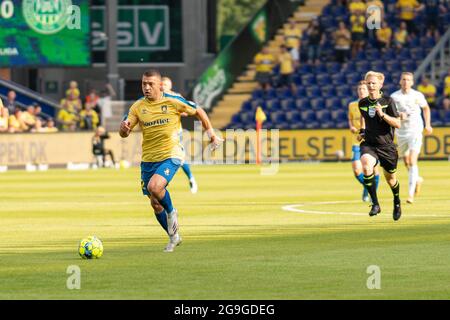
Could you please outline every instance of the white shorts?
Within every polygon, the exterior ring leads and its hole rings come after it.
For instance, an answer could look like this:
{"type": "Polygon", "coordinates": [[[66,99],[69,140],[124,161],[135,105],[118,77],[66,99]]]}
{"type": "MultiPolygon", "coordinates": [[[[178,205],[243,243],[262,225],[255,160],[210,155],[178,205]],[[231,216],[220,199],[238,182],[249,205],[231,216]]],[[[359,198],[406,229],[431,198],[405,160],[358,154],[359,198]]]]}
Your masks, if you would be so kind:
{"type": "Polygon", "coordinates": [[[423,137],[422,133],[414,133],[416,134],[412,134],[405,136],[397,136],[398,150],[400,155],[402,156],[409,152],[411,150],[415,151],[419,155],[421,150],[422,145],[422,141],[423,137]]]}

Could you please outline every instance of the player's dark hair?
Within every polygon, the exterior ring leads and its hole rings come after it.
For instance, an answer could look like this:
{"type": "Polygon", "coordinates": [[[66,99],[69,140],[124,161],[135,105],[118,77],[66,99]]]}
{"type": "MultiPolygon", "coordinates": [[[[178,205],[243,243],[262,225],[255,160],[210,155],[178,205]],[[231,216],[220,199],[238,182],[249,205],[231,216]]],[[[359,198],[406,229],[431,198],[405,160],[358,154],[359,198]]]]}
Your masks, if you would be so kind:
{"type": "Polygon", "coordinates": [[[161,74],[158,70],[154,69],[151,69],[144,72],[143,76],[146,77],[150,77],[155,76],[161,79],[161,74]]]}

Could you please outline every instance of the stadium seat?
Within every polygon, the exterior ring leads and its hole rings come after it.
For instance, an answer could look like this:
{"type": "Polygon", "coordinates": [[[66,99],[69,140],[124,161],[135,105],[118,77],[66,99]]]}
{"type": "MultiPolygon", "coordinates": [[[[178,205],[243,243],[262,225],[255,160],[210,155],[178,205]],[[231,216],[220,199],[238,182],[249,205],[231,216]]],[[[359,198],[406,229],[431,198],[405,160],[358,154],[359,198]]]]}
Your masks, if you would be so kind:
{"type": "Polygon", "coordinates": [[[263,99],[264,97],[264,91],[262,89],[256,88],[258,89],[254,89],[252,93],[252,99],[263,99]]]}
{"type": "Polygon", "coordinates": [[[311,129],[318,128],[319,126],[319,124],[317,120],[315,112],[311,110],[309,110],[301,112],[301,117],[304,124],[305,128],[311,129]]]}
{"type": "Polygon", "coordinates": [[[282,110],[285,111],[295,110],[296,108],[295,104],[295,100],[292,98],[287,98],[280,101],[281,107],[282,110]]]}
{"type": "Polygon", "coordinates": [[[241,111],[248,111],[252,110],[252,106],[250,100],[246,100],[248,101],[244,101],[241,107],[241,111]]]}
{"type": "Polygon", "coordinates": [[[295,103],[296,109],[300,111],[312,109],[311,108],[310,100],[307,98],[299,98],[295,100],[295,103]]]}
{"type": "Polygon", "coordinates": [[[266,100],[266,110],[272,112],[281,110],[281,105],[278,99],[269,99],[271,100],[266,100]]]}
{"type": "Polygon", "coordinates": [[[334,74],[331,76],[331,80],[333,85],[341,85],[345,83],[346,83],[346,79],[343,73],[337,73],[339,74],[334,74]]]}
{"type": "Polygon", "coordinates": [[[351,97],[349,97],[341,98],[341,108],[345,110],[349,109],[348,108],[348,106],[351,102],[356,100],[356,95],[355,98],[351,97]]]}
{"type": "Polygon", "coordinates": [[[425,51],[423,48],[419,47],[413,47],[415,48],[411,48],[410,51],[411,58],[415,60],[423,60],[425,57],[426,56],[425,51]]]}
{"type": "Polygon", "coordinates": [[[276,90],[277,94],[277,98],[279,99],[292,98],[293,96],[291,90],[288,88],[279,88],[276,90]]]}
{"type": "Polygon", "coordinates": [[[316,117],[318,121],[321,128],[330,128],[334,127],[334,122],[331,116],[331,112],[328,110],[321,110],[316,112],[316,117]]]}
{"type": "MultiPolygon", "coordinates": [[[[336,87],[336,93],[338,97],[346,97],[351,96],[353,95],[351,90],[349,86],[347,85],[341,85],[336,87]]],[[[360,77],[356,77],[354,81],[349,81],[349,83],[351,83],[355,84],[359,81],[360,77]],[[359,80],[356,80],[357,79],[359,80]]]]}
{"type": "Polygon", "coordinates": [[[384,61],[382,60],[375,60],[370,63],[371,67],[370,69],[375,71],[385,73],[386,70],[386,66],[384,61]]]}
{"type": "Polygon", "coordinates": [[[324,100],[323,98],[314,98],[310,100],[311,106],[313,110],[320,110],[325,109],[325,105],[324,100]]]}
{"type": "Polygon", "coordinates": [[[354,73],[350,73],[346,74],[346,83],[351,84],[355,84],[359,82],[359,81],[363,79],[363,75],[362,77],[361,74],[357,72],[352,72],[354,73]]]}
{"type": "Polygon", "coordinates": [[[409,59],[407,60],[403,60],[401,61],[401,65],[402,71],[414,72],[416,69],[416,64],[414,60],[409,59]]]}
{"type": "Polygon", "coordinates": [[[260,99],[256,99],[251,101],[252,109],[252,110],[256,110],[258,106],[259,107],[262,107],[264,110],[266,107],[266,102],[264,100],[260,99]]]}
{"type": "Polygon", "coordinates": [[[341,71],[341,64],[336,62],[329,62],[325,65],[327,66],[327,71],[329,74],[333,74],[338,73],[341,71]]]}
{"type": "Polygon", "coordinates": [[[294,93],[294,97],[297,98],[302,98],[306,97],[306,88],[303,86],[296,86],[296,89],[294,93]]]}
{"type": "Polygon", "coordinates": [[[395,53],[393,49],[387,49],[382,55],[383,62],[384,61],[388,61],[394,59],[395,59],[395,53]]]}
{"type": "Polygon", "coordinates": [[[365,74],[366,72],[370,71],[371,67],[370,62],[366,60],[356,61],[356,71],[360,73],[364,73],[365,74]]]}
{"type": "Polygon", "coordinates": [[[315,85],[311,85],[311,86],[306,87],[306,93],[307,97],[313,98],[316,97],[321,96],[321,91],[319,86],[315,85]]]}
{"type": "Polygon", "coordinates": [[[325,101],[325,107],[328,109],[339,109],[341,106],[341,102],[339,98],[335,97],[330,97],[332,98],[327,98],[325,101]]]}
{"type": "Polygon", "coordinates": [[[322,97],[327,98],[333,96],[337,95],[336,94],[335,86],[333,85],[325,85],[321,88],[322,96],[322,97]]]}
{"type": "Polygon", "coordinates": [[[430,113],[431,118],[431,122],[432,126],[436,127],[443,126],[444,124],[444,119],[441,119],[441,116],[439,111],[437,110],[431,110],[431,115],[430,113]]]}
{"type": "Polygon", "coordinates": [[[271,88],[267,89],[267,90],[265,94],[265,99],[273,99],[277,98],[277,93],[275,88],[271,88]]]}
{"type": "Polygon", "coordinates": [[[305,74],[301,76],[302,81],[302,85],[308,87],[314,85],[316,85],[316,80],[314,74],[310,73],[309,74],[305,74]]]}
{"type": "Polygon", "coordinates": [[[296,69],[296,73],[300,75],[301,76],[305,74],[310,73],[313,71],[311,66],[308,64],[302,64],[296,69]]]}
{"type": "Polygon", "coordinates": [[[329,84],[329,75],[326,73],[321,73],[316,75],[316,80],[317,84],[321,86],[325,86],[325,85],[329,84]]]}
{"type": "Polygon", "coordinates": [[[443,119],[443,121],[445,125],[446,126],[450,126],[450,110],[446,110],[448,111],[445,111],[443,119]]]}
{"type": "Polygon", "coordinates": [[[294,73],[292,76],[292,81],[296,86],[300,86],[302,84],[301,81],[301,76],[298,74],[294,73]]]}
{"type": "Polygon", "coordinates": [[[286,112],[286,118],[289,123],[293,124],[302,121],[301,116],[299,111],[295,110],[291,111],[286,112]]]}

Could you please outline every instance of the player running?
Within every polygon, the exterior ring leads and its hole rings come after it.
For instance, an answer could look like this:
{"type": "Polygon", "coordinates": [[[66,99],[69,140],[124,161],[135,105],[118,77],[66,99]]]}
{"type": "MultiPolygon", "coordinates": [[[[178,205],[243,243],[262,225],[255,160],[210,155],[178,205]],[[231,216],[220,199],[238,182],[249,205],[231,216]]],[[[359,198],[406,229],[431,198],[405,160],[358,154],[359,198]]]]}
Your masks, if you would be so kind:
{"type": "MultiPolygon", "coordinates": [[[[358,100],[349,103],[348,108],[348,121],[350,130],[353,134],[352,153],[352,167],[355,178],[360,182],[363,187],[363,192],[362,199],[365,203],[369,201],[369,195],[367,189],[364,185],[364,176],[362,172],[362,167],[360,159],[360,149],[359,142],[357,138],[360,129],[361,121],[361,114],[358,105],[358,101],[368,96],[368,89],[365,80],[361,80],[358,84],[357,88],[358,100]]],[[[376,186],[378,189],[379,177],[378,167],[375,167],[375,180],[376,186]]]]}
{"type": "Polygon", "coordinates": [[[369,96],[359,101],[359,108],[362,116],[361,121],[361,127],[359,139],[365,139],[361,144],[361,160],[364,176],[364,182],[372,200],[372,206],[368,216],[374,216],[381,212],[381,209],[378,201],[374,173],[374,167],[379,163],[384,170],[384,174],[387,182],[391,188],[394,198],[393,220],[398,220],[401,216],[401,204],[399,194],[399,182],[396,176],[398,157],[398,153],[395,145],[393,141],[395,128],[400,128],[401,124],[400,118],[395,106],[393,99],[385,95],[380,91],[383,85],[384,79],[384,75],[370,70],[365,76],[369,92],[369,96]]]}
{"type": "MultiPolygon", "coordinates": [[[[198,190],[198,187],[189,165],[186,161],[184,161],[181,167],[184,172],[188,178],[189,180],[191,193],[195,194],[198,190]]],[[[162,88],[164,92],[169,94],[172,95],[182,97],[182,95],[173,91],[172,90],[172,82],[170,78],[168,77],[162,77],[162,88]]],[[[183,130],[182,132],[181,121],[180,124],[180,140],[182,140],[182,136],[183,130]]],[[[182,116],[187,116],[183,112],[182,116]]]]}
{"type": "Polygon", "coordinates": [[[430,108],[426,100],[424,95],[420,92],[411,88],[414,84],[414,77],[412,73],[408,72],[402,72],[400,82],[401,89],[393,93],[391,96],[394,101],[400,116],[401,122],[401,128],[396,131],[398,147],[400,153],[409,172],[409,183],[408,198],[406,202],[412,204],[414,201],[414,196],[419,194],[423,179],[419,176],[418,159],[421,149],[423,136],[422,135],[424,128],[421,113],[422,109],[425,122],[425,134],[431,134],[433,130],[431,124],[430,108]]]}
{"type": "Polygon", "coordinates": [[[141,182],[143,194],[149,197],[157,219],[160,224],[169,235],[169,242],[165,248],[164,252],[172,252],[176,246],[180,244],[182,240],[178,230],[177,211],[173,206],[169,192],[166,188],[181,165],[184,159],[184,150],[179,138],[180,120],[180,114],[185,113],[190,116],[194,116],[201,121],[203,126],[207,132],[214,149],[218,147],[223,140],[216,136],[206,113],[194,103],[177,96],[163,93],[161,83],[161,74],[156,70],[149,70],[142,75],[142,89],[145,97],[135,102],[131,107],[126,118],[121,122],[119,133],[122,138],[128,137],[132,130],[138,123],[141,128],[143,136],[142,145],[141,182]]]}

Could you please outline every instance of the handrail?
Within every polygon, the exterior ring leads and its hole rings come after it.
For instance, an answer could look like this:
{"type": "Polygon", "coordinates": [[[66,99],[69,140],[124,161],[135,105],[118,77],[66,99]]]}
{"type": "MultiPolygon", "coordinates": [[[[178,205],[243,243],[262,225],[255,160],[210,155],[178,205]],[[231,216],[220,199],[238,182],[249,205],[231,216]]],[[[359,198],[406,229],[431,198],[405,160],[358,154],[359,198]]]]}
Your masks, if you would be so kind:
{"type": "Polygon", "coordinates": [[[448,29],[445,34],[444,34],[436,45],[428,55],[423,61],[417,69],[414,74],[414,79],[419,79],[431,68],[430,73],[431,71],[431,80],[436,79],[436,67],[435,62],[439,54],[439,67],[438,71],[443,71],[442,68],[444,68],[445,60],[445,49],[448,47],[450,50],[450,29],[448,29]]]}
{"type": "Polygon", "coordinates": [[[43,97],[43,96],[36,92],[19,84],[9,81],[2,79],[0,79],[0,86],[3,86],[9,89],[21,94],[29,97],[36,101],[38,103],[45,104],[50,106],[56,109],[56,110],[60,108],[58,103],[55,102],[43,97]]]}

